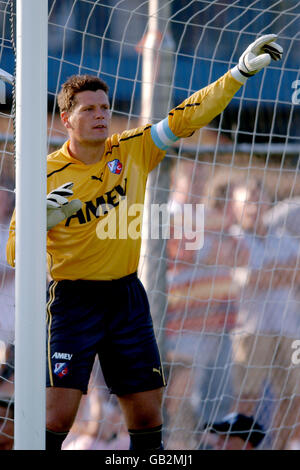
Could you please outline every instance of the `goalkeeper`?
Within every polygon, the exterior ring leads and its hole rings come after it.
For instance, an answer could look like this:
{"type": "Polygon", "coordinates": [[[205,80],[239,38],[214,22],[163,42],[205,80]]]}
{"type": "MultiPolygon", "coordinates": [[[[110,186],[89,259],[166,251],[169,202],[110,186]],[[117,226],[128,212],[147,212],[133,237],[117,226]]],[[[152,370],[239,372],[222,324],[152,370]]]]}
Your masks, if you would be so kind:
{"type": "MultiPolygon", "coordinates": [[[[280,60],[283,49],[274,42],[276,35],[266,35],[253,42],[242,55],[238,64],[215,82],[194,94],[169,113],[168,117],[154,125],[148,125],[108,137],[111,116],[107,85],[97,77],[76,75],[69,78],[63,85],[58,97],[61,119],[68,132],[69,140],[57,151],[48,156],[47,165],[48,196],[47,201],[47,243],[48,267],[52,280],[48,286],[47,319],[47,413],[46,450],[59,450],[75,418],[82,395],[86,393],[91,370],[97,354],[109,392],[117,395],[130,434],[130,448],[134,450],[162,450],[162,391],[166,384],[155,338],[146,293],[136,274],[140,255],[141,237],[124,236],[124,227],[120,225],[105,239],[100,226],[114,213],[118,222],[125,198],[129,209],[134,203],[143,204],[148,173],[164,158],[167,148],[180,138],[192,135],[194,131],[206,125],[225,108],[246,80],[269,64],[271,59],[280,60]]],[[[15,213],[11,221],[7,252],[8,262],[14,267],[15,253],[15,213]]]]}

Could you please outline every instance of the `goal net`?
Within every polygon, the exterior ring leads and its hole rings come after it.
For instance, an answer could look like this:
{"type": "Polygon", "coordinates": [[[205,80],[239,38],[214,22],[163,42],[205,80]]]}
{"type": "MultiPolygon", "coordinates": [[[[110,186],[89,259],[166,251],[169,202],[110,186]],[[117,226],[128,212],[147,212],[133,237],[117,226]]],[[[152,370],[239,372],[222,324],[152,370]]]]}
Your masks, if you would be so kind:
{"type": "Polygon", "coordinates": [[[10,74],[14,77],[14,70],[15,46],[13,28],[13,3],[5,1],[0,3],[1,38],[0,43],[0,122],[0,202],[0,411],[0,448],[5,450],[5,446],[12,441],[12,432],[8,430],[5,421],[10,424],[13,416],[11,411],[14,391],[14,286],[15,272],[7,263],[5,251],[10,218],[14,207],[15,169],[14,160],[14,126],[13,117],[14,113],[13,104],[13,86],[5,78],[10,74]],[[1,406],[7,402],[6,408],[1,406]]]}
{"type": "MultiPolygon", "coordinates": [[[[300,449],[300,299],[298,270],[300,182],[298,169],[300,112],[299,33],[300,1],[241,0],[183,1],[177,0],[49,0],[48,97],[48,153],[62,146],[67,136],[58,114],[57,95],[63,82],[74,73],[98,75],[108,83],[112,113],[111,134],[146,123],[156,123],[167,116],[168,111],[196,91],[214,81],[235,65],[244,49],[260,35],[275,33],[284,50],[283,58],[249,80],[235,96],[224,112],[205,127],[170,147],[164,160],[149,176],[144,222],[145,233],[150,229],[152,204],[158,204],[168,208],[161,215],[160,237],[144,237],[139,272],[147,290],[167,381],[164,397],[164,440],[166,449],[208,449],[228,447],[235,429],[232,414],[229,418],[229,430],[217,444],[217,434],[209,431],[229,414],[240,413],[253,418],[263,431],[259,449],[300,449]],[[195,226],[198,207],[204,209],[204,224],[195,226]],[[178,225],[183,215],[188,228],[178,225]]],[[[0,105],[1,146],[0,165],[0,272],[0,395],[13,395],[14,295],[14,271],[6,264],[5,251],[9,220],[14,206],[14,103],[12,86],[6,84],[6,101],[0,105]]],[[[129,440],[116,397],[108,395],[99,365],[96,360],[87,394],[84,398],[71,432],[64,445],[65,449],[127,449],[129,440]]],[[[14,75],[15,57],[15,0],[1,0],[0,5],[1,44],[0,53],[0,68],[14,75]]],[[[251,432],[242,442],[243,449],[253,440],[251,432]]]]}

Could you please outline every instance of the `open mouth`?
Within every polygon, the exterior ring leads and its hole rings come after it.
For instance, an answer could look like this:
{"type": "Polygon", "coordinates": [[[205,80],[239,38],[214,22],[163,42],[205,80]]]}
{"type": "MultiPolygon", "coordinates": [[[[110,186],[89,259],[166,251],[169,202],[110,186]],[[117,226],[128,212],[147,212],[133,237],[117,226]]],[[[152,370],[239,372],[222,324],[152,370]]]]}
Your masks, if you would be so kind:
{"type": "Polygon", "coordinates": [[[99,125],[101,124],[98,125],[93,127],[93,129],[106,129],[107,126],[103,125],[99,125]]]}

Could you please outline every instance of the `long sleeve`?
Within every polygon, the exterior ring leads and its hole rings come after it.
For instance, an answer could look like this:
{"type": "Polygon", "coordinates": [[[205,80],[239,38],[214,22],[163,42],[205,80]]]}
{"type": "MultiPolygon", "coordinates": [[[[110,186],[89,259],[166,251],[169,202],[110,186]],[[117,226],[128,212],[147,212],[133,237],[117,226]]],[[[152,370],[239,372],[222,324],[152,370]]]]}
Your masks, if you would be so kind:
{"type": "Polygon", "coordinates": [[[8,264],[12,266],[13,267],[15,267],[15,212],[14,210],[10,224],[9,231],[9,236],[6,247],[6,256],[8,264]]]}
{"type": "Polygon", "coordinates": [[[160,149],[165,150],[177,140],[192,135],[194,131],[203,127],[210,122],[225,109],[235,94],[243,84],[233,77],[232,72],[230,70],[216,81],[204,88],[196,92],[176,107],[170,111],[167,118],[152,126],[151,131],[151,135],[154,142],[160,149]]]}
{"type": "Polygon", "coordinates": [[[168,120],[171,131],[178,137],[188,137],[196,130],[206,125],[210,122],[225,109],[235,94],[240,88],[242,84],[232,77],[231,73],[230,71],[211,84],[204,88],[196,92],[178,106],[173,109],[169,114],[168,120]]]}

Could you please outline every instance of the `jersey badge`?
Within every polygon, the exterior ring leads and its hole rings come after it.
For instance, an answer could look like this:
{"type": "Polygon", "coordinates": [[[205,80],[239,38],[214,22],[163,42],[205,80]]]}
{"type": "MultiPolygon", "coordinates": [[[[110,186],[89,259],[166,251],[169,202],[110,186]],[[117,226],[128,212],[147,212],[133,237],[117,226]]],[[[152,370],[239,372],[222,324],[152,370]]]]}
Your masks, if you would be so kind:
{"type": "Polygon", "coordinates": [[[69,370],[68,371],[67,363],[56,363],[54,368],[54,372],[57,376],[61,378],[68,374],[69,370]]]}
{"type": "Polygon", "coordinates": [[[122,170],[123,165],[122,164],[118,159],[115,159],[107,163],[107,165],[110,171],[115,174],[120,174],[122,170]]]}

